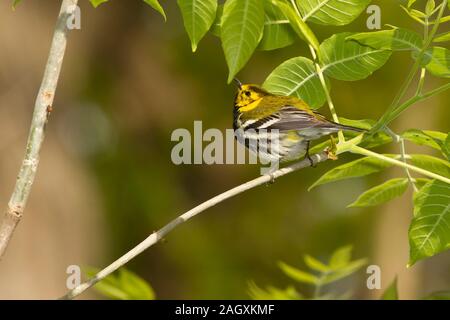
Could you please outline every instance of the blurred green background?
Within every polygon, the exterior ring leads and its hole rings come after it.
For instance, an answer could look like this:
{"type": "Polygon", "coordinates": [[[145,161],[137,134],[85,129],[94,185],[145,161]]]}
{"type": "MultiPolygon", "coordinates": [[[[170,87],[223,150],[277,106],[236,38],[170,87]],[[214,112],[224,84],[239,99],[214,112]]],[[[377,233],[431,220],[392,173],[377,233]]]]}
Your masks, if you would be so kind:
{"type": "MultiPolygon", "coordinates": [[[[203,128],[232,128],[232,103],[236,87],[226,84],[227,70],[219,39],[209,34],[200,44],[197,52],[193,54],[175,1],[161,1],[168,16],[167,22],[143,2],[112,0],[94,10],[87,0],[80,0],[82,29],[71,32],[67,51],[37,177],[24,218],[0,267],[0,298],[56,298],[65,292],[66,266],[73,265],[103,267],[175,217],[211,197],[259,175],[259,167],[254,165],[174,165],[171,161],[171,132],[178,127],[193,130],[193,120],[203,120],[203,128]]],[[[368,257],[369,263],[381,266],[383,289],[398,274],[401,298],[415,298],[450,287],[450,255],[445,253],[407,269],[408,253],[407,229],[412,215],[411,189],[401,198],[374,209],[346,208],[360,193],[390,177],[404,175],[401,170],[393,169],[378,175],[321,186],[307,193],[307,187],[328,169],[351,159],[351,155],[343,155],[339,161],[296,172],[278,180],[273,184],[248,191],[211,209],[176,229],[166,240],[147,251],[129,264],[129,268],[150,282],[159,299],[227,299],[248,298],[248,283],[251,279],[261,286],[270,285],[282,287],[293,283],[276,267],[279,260],[302,268],[302,256],[307,253],[325,260],[338,246],[353,244],[355,258],[368,257]]],[[[0,7],[0,201],[5,208],[22,158],[35,96],[39,86],[59,6],[59,0],[24,1],[14,12],[9,1],[1,1],[0,7]]],[[[408,53],[396,53],[384,67],[366,80],[355,82],[332,81],[332,94],[339,115],[351,119],[378,118],[393,99],[412,62],[408,53]]],[[[450,94],[446,93],[413,107],[393,123],[392,128],[399,132],[408,128],[429,129],[448,132],[450,94]]],[[[238,78],[244,82],[261,83],[278,64],[291,57],[309,54],[304,43],[298,42],[287,48],[269,52],[257,51],[238,78]]],[[[367,290],[367,274],[363,271],[333,287],[338,291],[352,290],[355,298],[378,298],[382,290],[367,290]]],[[[372,1],[382,7],[382,23],[415,28],[415,24],[397,5],[403,1],[372,1]]],[[[320,40],[342,31],[366,31],[364,12],[355,22],[345,27],[313,27],[320,40]]],[[[431,88],[440,84],[441,80],[429,76],[426,86],[431,88]]],[[[407,152],[433,152],[409,144],[407,152]]],[[[398,147],[392,144],[378,150],[382,152],[397,152],[398,147]]],[[[100,297],[91,291],[82,298],[100,297]]],[[[299,290],[308,294],[308,287],[303,286],[299,290]]],[[[327,107],[320,110],[328,116],[327,107]]]]}

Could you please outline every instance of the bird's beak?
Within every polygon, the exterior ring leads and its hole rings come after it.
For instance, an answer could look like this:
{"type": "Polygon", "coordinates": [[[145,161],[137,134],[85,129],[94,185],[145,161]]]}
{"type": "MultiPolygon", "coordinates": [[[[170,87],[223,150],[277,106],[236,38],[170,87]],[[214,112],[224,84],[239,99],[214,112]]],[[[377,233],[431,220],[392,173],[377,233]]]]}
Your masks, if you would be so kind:
{"type": "Polygon", "coordinates": [[[240,80],[236,78],[234,78],[234,82],[235,81],[237,85],[239,90],[243,89],[242,88],[242,84],[240,80]]]}

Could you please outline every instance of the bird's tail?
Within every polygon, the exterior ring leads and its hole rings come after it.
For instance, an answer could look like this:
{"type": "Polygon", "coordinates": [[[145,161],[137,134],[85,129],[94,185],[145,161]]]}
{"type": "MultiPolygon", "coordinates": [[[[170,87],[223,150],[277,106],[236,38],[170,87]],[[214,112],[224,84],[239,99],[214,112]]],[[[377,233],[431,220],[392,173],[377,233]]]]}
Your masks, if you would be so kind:
{"type": "Polygon", "coordinates": [[[337,129],[346,131],[363,132],[367,132],[367,130],[365,129],[355,127],[351,126],[344,125],[333,122],[332,122],[337,129]]]}

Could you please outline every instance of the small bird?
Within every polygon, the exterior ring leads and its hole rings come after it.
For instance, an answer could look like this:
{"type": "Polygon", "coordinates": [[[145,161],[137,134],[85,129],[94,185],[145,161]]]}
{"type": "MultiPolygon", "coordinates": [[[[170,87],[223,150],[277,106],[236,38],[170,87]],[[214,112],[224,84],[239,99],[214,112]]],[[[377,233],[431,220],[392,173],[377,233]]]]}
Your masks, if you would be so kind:
{"type": "Polygon", "coordinates": [[[361,132],[365,130],[349,126],[342,125],[326,119],[324,116],[313,110],[302,100],[296,97],[275,95],[255,84],[242,84],[239,80],[235,79],[238,86],[238,91],[234,103],[234,119],[233,126],[237,140],[259,156],[262,160],[284,162],[296,160],[305,156],[311,163],[311,167],[314,164],[309,154],[310,142],[342,130],[361,132]]]}

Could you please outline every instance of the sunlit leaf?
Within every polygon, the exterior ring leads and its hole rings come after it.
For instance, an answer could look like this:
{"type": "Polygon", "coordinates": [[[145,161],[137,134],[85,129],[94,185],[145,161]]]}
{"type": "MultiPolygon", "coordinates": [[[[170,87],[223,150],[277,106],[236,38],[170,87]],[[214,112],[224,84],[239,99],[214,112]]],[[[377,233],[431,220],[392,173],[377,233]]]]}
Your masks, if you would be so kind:
{"type": "MultiPolygon", "coordinates": [[[[90,2],[94,8],[96,8],[101,4],[106,2],[109,0],[90,0],[90,2]]],[[[14,5],[17,5],[15,4],[19,2],[22,0],[15,0],[14,3],[14,5]]]]}
{"type": "Polygon", "coordinates": [[[288,18],[279,7],[273,4],[271,0],[264,0],[265,18],[263,36],[258,49],[263,50],[272,50],[288,46],[294,42],[296,38],[296,35],[290,24],[290,22],[288,18]]]}
{"type": "Polygon", "coordinates": [[[340,33],[332,36],[324,41],[320,46],[320,53],[319,57],[323,66],[323,70],[324,74],[336,79],[349,81],[360,80],[365,78],[384,65],[391,55],[391,51],[380,49],[374,49],[368,46],[364,46],[355,41],[345,41],[351,33],[340,33]]]}
{"type": "Polygon", "coordinates": [[[305,264],[310,268],[313,270],[320,272],[325,273],[330,271],[330,268],[325,264],[320,261],[309,255],[305,255],[304,260],[305,264]]]}
{"type": "Polygon", "coordinates": [[[393,140],[391,136],[381,131],[379,131],[374,134],[368,135],[364,135],[363,139],[359,146],[370,149],[390,143],[393,140]]]}
{"type": "Polygon", "coordinates": [[[354,273],[365,265],[367,264],[367,259],[360,259],[358,260],[352,261],[338,269],[333,272],[326,275],[325,276],[322,281],[323,284],[328,284],[337,281],[350,275],[354,273]]]}
{"type": "Polygon", "coordinates": [[[449,32],[443,33],[436,36],[433,40],[433,42],[445,42],[450,41],[450,30],[449,32]]]}
{"type": "MultiPolygon", "coordinates": [[[[153,300],[155,297],[154,291],[148,283],[134,273],[123,268],[122,268],[117,272],[108,276],[96,284],[94,288],[107,297],[112,299],[127,300],[153,300]]],[[[87,268],[86,273],[89,277],[93,277],[99,270],[94,268],[87,268]]]]}
{"type": "Polygon", "coordinates": [[[333,269],[338,269],[343,267],[347,265],[351,260],[351,255],[353,248],[351,245],[347,245],[339,248],[333,252],[332,256],[330,257],[329,266],[333,269]]]}
{"type": "Polygon", "coordinates": [[[319,43],[315,35],[308,25],[300,18],[292,6],[282,1],[278,0],[272,0],[272,3],[276,5],[283,12],[290,22],[292,27],[299,37],[303,39],[313,47],[317,50],[319,49],[319,43]]]}
{"type": "Polygon", "coordinates": [[[442,47],[434,47],[429,49],[425,53],[425,58],[428,63],[426,63],[425,68],[432,74],[439,77],[450,78],[450,50],[442,47]]]}
{"type": "Polygon", "coordinates": [[[303,271],[286,264],[280,261],[279,266],[284,273],[291,278],[299,282],[311,284],[315,284],[318,283],[318,278],[314,275],[303,271]]]}
{"type": "Polygon", "coordinates": [[[425,178],[417,178],[413,179],[416,181],[414,183],[415,185],[419,190],[425,186],[425,185],[431,181],[431,179],[425,178]]]}
{"type": "Polygon", "coordinates": [[[373,157],[365,157],[354,161],[349,162],[334,168],[329,171],[320,177],[308,190],[310,190],[316,186],[328,183],[346,179],[365,176],[382,170],[391,166],[391,164],[373,157]]]}
{"type": "Polygon", "coordinates": [[[372,0],[297,0],[296,3],[304,21],[327,25],[343,25],[348,24],[358,17],[372,0]]]}
{"type": "Polygon", "coordinates": [[[295,57],[284,62],[272,71],[272,73],[268,76],[263,85],[264,88],[273,93],[281,95],[293,95],[303,100],[313,108],[317,108],[323,105],[326,100],[326,95],[318,76],[313,62],[307,58],[301,57],[295,57]]]}
{"type": "Polygon", "coordinates": [[[382,204],[387,202],[401,195],[406,191],[408,184],[408,179],[404,178],[395,178],[397,179],[392,179],[385,182],[364,192],[364,193],[360,195],[356,201],[347,207],[361,207],[374,206],[382,204]]]}
{"type": "Polygon", "coordinates": [[[384,292],[381,297],[382,300],[398,300],[397,280],[397,277],[395,277],[395,278],[389,286],[384,292]]]}
{"type": "Polygon", "coordinates": [[[358,270],[367,263],[366,259],[351,260],[352,246],[348,245],[337,249],[332,255],[329,262],[328,267],[332,270],[324,274],[324,275],[321,279],[321,284],[326,284],[334,282],[350,275],[358,270]]]}
{"type": "Polygon", "coordinates": [[[428,0],[426,5],[425,10],[426,15],[430,16],[435,8],[435,1],[433,0],[428,0]]]}
{"type": "Polygon", "coordinates": [[[419,192],[415,194],[414,201],[414,216],[409,229],[410,256],[409,267],[419,260],[433,256],[450,248],[450,185],[437,180],[433,180],[424,186],[419,192]]]}
{"type": "Polygon", "coordinates": [[[426,16],[423,12],[413,9],[405,7],[402,5],[400,5],[400,6],[406,14],[413,19],[423,25],[425,25],[425,23],[423,20],[426,16]]]}
{"type": "Polygon", "coordinates": [[[447,160],[450,160],[450,133],[446,135],[448,136],[447,137],[443,144],[442,143],[441,149],[444,154],[447,158],[447,160]]]}
{"type": "Polygon", "coordinates": [[[192,51],[195,52],[197,48],[198,43],[204,36],[210,28],[215,19],[217,7],[217,0],[177,0],[177,2],[182,14],[185,28],[188,34],[191,41],[192,51]]]}
{"type": "Polygon", "coordinates": [[[297,292],[295,288],[289,285],[286,289],[279,289],[272,286],[268,286],[265,290],[259,287],[253,282],[249,282],[249,294],[252,299],[257,300],[298,300],[302,299],[301,294],[297,292]]]}
{"type": "Polygon", "coordinates": [[[134,273],[126,269],[121,269],[119,273],[119,279],[121,287],[125,292],[127,292],[131,299],[144,300],[153,300],[155,297],[154,291],[146,281],[134,273]]]}
{"type": "Polygon", "coordinates": [[[343,117],[339,117],[339,122],[342,124],[359,128],[367,130],[370,130],[372,127],[376,122],[375,120],[371,119],[361,119],[357,120],[353,119],[348,119],[343,117]]]}
{"type": "Polygon", "coordinates": [[[229,0],[225,3],[221,23],[221,33],[222,45],[229,70],[228,82],[231,82],[234,77],[244,66],[250,58],[262,37],[264,25],[264,9],[262,1],[258,0],[229,0]]]}
{"type": "Polygon", "coordinates": [[[143,0],[145,3],[149,5],[154,9],[161,14],[165,21],[167,20],[167,18],[164,10],[158,1],[159,0],[143,0]]]}
{"type": "Polygon", "coordinates": [[[363,45],[365,45],[376,49],[397,50],[415,50],[419,51],[423,45],[423,41],[421,36],[417,33],[413,31],[407,29],[399,28],[393,28],[395,29],[361,33],[351,35],[346,39],[356,41],[363,45]]]}
{"type": "Polygon", "coordinates": [[[417,0],[408,0],[408,4],[407,5],[409,9],[417,0]]]}
{"type": "Polygon", "coordinates": [[[410,155],[411,160],[410,160],[412,164],[416,166],[427,170],[445,177],[450,178],[450,166],[449,162],[429,155],[421,154],[416,154],[414,155],[410,155]]]}
{"type": "Polygon", "coordinates": [[[414,129],[410,129],[404,132],[400,135],[405,139],[419,145],[427,146],[441,151],[441,147],[447,137],[447,134],[435,131],[423,130],[414,129]]]}

